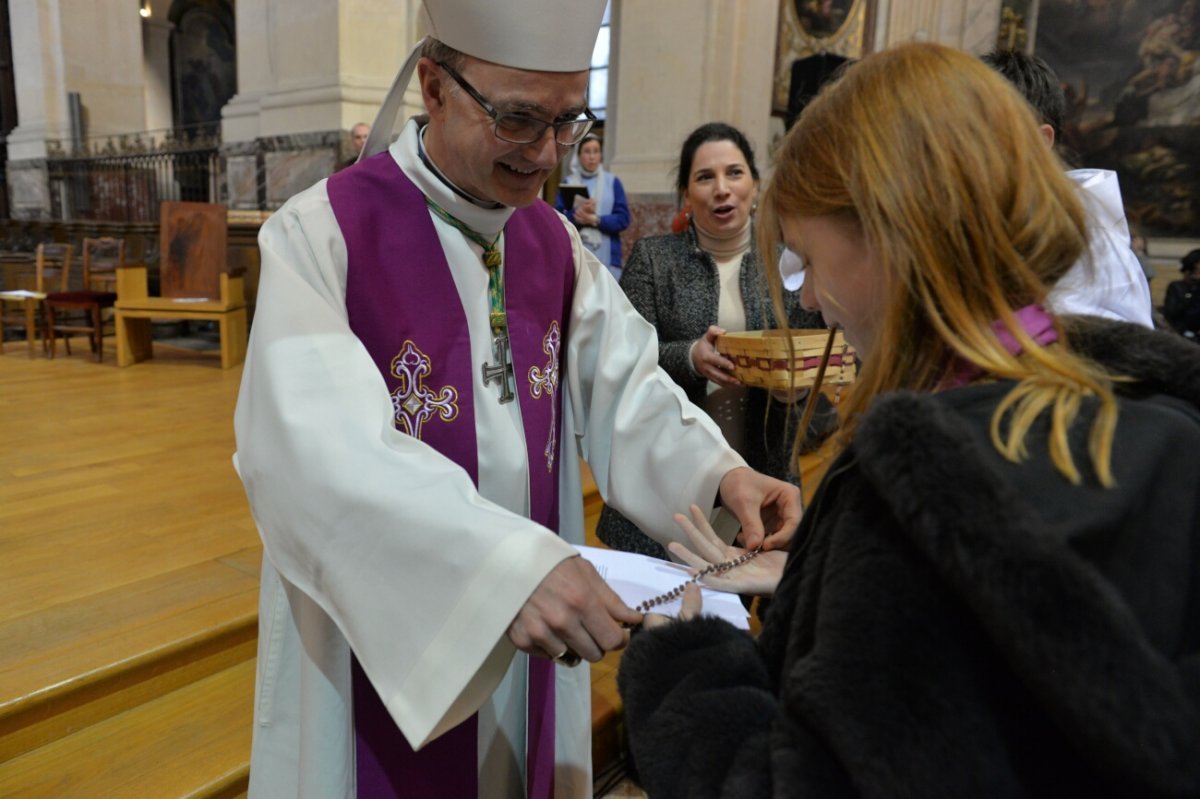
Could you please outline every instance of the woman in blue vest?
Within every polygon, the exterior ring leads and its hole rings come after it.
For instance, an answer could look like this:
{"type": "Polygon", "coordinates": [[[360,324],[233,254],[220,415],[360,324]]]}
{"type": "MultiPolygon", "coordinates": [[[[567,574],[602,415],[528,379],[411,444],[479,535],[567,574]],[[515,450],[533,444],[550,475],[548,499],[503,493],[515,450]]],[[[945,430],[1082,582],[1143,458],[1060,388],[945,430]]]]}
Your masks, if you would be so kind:
{"type": "Polygon", "coordinates": [[[622,254],[619,234],[630,225],[630,215],[623,187],[619,179],[602,167],[602,148],[600,138],[590,133],[578,145],[575,168],[565,181],[563,185],[584,185],[588,191],[588,198],[568,208],[561,191],[556,198],[556,208],[579,228],[582,242],[609,270],[616,280],[621,276],[622,254]]]}

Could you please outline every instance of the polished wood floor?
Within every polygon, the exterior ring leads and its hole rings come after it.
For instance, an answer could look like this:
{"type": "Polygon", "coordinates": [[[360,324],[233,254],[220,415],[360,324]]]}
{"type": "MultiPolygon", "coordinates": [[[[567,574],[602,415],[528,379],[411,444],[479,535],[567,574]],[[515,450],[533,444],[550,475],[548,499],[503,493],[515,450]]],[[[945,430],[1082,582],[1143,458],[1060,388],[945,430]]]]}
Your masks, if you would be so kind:
{"type": "Polygon", "coordinates": [[[153,360],[127,369],[117,368],[110,337],[103,364],[93,362],[85,341],[77,338],[72,356],[28,358],[24,342],[8,342],[0,359],[0,797],[183,797],[230,799],[244,792],[250,740],[258,575],[261,547],[230,459],[234,448],[231,416],[240,378],[239,370],[220,370],[217,356],[156,346],[153,360]]]}
{"type": "Polygon", "coordinates": [[[57,605],[259,546],[240,483],[230,463],[234,447],[232,416],[241,369],[222,370],[212,355],[158,348],[152,361],[122,370],[110,356],[100,365],[91,360],[85,344],[69,356],[27,358],[20,343],[8,342],[0,362],[0,601],[0,623],[57,605]]]}
{"type": "Polygon", "coordinates": [[[69,600],[94,594],[258,546],[258,537],[230,458],[234,452],[233,411],[241,370],[222,371],[213,355],[156,348],[155,359],[129,368],[119,368],[110,352],[101,365],[91,360],[86,344],[54,359],[26,358],[23,344],[8,342],[0,359],[0,552],[0,623],[69,600]]]}

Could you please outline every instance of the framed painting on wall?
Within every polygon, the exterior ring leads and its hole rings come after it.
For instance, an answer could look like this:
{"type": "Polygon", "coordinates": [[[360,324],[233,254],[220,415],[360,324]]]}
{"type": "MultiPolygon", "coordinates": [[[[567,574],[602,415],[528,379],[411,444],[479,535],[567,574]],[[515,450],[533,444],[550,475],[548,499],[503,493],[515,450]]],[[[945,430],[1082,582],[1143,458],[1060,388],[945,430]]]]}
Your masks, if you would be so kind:
{"type": "Polygon", "coordinates": [[[1195,0],[1093,0],[1085,5],[1070,0],[1039,0],[1034,49],[1057,73],[1066,93],[1068,107],[1061,138],[1079,166],[1112,169],[1118,173],[1128,218],[1138,223],[1149,236],[1200,237],[1200,83],[1200,3],[1195,0]]]}
{"type": "Polygon", "coordinates": [[[786,117],[788,127],[822,81],[842,63],[860,58],[871,49],[871,32],[874,21],[875,0],[780,0],[778,34],[772,100],[772,115],[786,117]]]}

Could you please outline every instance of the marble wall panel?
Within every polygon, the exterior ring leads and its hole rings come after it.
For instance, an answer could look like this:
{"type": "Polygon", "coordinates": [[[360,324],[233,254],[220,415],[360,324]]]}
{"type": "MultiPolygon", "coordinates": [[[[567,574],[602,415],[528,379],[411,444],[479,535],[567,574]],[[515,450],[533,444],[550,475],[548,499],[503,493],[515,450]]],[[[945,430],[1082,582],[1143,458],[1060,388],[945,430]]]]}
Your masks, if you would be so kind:
{"type": "Polygon", "coordinates": [[[977,54],[993,49],[999,27],[1001,0],[957,0],[951,3],[940,0],[872,0],[875,4],[876,29],[873,50],[878,50],[906,41],[935,41],[977,54]]]}
{"type": "Polygon", "coordinates": [[[622,250],[626,259],[634,243],[642,237],[669,233],[672,220],[678,211],[678,205],[673,194],[659,194],[642,193],[638,194],[627,194],[627,202],[630,208],[631,224],[621,235],[622,250]]]}
{"type": "Polygon", "coordinates": [[[258,209],[258,180],[257,157],[253,154],[247,155],[226,155],[226,165],[228,202],[230,209],[258,209]]]}
{"type": "Polygon", "coordinates": [[[51,211],[51,205],[46,162],[41,159],[24,161],[8,161],[7,166],[7,174],[10,202],[11,216],[15,219],[49,219],[51,211]]]}
{"type": "Polygon", "coordinates": [[[231,145],[226,155],[236,157],[261,152],[265,167],[266,210],[275,210],[294,194],[329,176],[336,170],[344,134],[341,130],[259,138],[256,142],[231,145]]]}
{"type": "Polygon", "coordinates": [[[319,150],[298,150],[278,152],[269,152],[265,154],[267,201],[267,208],[271,210],[279,208],[287,199],[331,174],[336,168],[335,151],[330,149],[319,150]]]}

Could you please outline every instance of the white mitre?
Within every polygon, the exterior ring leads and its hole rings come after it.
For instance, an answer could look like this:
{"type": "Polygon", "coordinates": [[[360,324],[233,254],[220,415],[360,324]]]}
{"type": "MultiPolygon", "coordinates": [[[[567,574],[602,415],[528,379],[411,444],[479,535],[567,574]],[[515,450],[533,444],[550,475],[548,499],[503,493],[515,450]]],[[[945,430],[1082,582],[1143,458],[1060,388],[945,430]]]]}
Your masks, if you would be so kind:
{"type": "Polygon", "coordinates": [[[427,38],[433,38],[463,53],[488,62],[524,70],[556,72],[575,72],[588,70],[607,0],[423,0],[423,17],[429,36],[417,42],[401,68],[372,126],[370,135],[359,156],[359,160],[387,149],[405,91],[427,38]]]}

